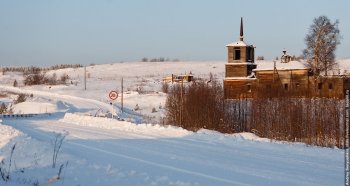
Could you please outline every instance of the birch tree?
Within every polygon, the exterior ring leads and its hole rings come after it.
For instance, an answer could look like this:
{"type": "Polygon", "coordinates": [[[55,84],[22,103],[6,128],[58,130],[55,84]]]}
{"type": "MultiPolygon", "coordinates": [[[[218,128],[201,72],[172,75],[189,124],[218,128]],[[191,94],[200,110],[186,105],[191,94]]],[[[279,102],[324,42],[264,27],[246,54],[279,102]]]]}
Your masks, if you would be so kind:
{"type": "Polygon", "coordinates": [[[314,75],[318,75],[323,72],[327,77],[327,71],[332,69],[336,65],[335,58],[335,51],[338,44],[340,44],[340,32],[338,27],[339,21],[332,22],[328,17],[324,16],[319,16],[313,20],[313,24],[309,27],[309,33],[305,36],[306,49],[303,50],[303,54],[309,66],[313,71],[314,75]]]}

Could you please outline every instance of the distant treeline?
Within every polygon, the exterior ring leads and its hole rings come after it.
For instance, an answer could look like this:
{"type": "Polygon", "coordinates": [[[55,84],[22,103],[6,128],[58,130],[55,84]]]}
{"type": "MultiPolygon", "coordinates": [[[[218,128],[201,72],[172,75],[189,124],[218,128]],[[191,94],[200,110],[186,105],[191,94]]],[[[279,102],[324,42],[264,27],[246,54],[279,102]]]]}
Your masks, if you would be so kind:
{"type": "MultiPolygon", "coordinates": [[[[4,74],[7,72],[17,72],[22,73],[24,78],[23,83],[25,86],[45,84],[49,85],[66,84],[69,79],[68,75],[64,73],[60,75],[60,77],[59,78],[55,72],[51,75],[46,75],[46,72],[50,70],[55,70],[67,68],[75,68],[82,67],[82,65],[78,64],[61,64],[63,65],[58,65],[52,66],[48,68],[34,67],[35,66],[25,67],[6,67],[2,68],[2,73],[4,74]]],[[[14,87],[18,87],[18,83],[16,79],[13,84],[14,87]]]]}
{"type": "Polygon", "coordinates": [[[75,68],[84,67],[80,64],[59,64],[61,65],[56,65],[49,67],[37,67],[33,66],[25,67],[2,67],[2,69],[3,73],[8,72],[23,72],[23,73],[39,71],[44,71],[55,70],[69,68],[75,68]]]}
{"type": "Polygon", "coordinates": [[[140,60],[143,62],[167,62],[171,61],[176,62],[180,61],[180,60],[176,58],[174,59],[166,58],[162,57],[156,58],[150,58],[150,59],[146,57],[145,57],[140,60]]]}
{"type": "Polygon", "coordinates": [[[307,144],[320,146],[344,148],[344,133],[343,126],[344,100],[328,98],[294,98],[287,95],[271,98],[258,98],[254,99],[246,98],[242,95],[241,99],[233,100],[223,100],[223,88],[221,83],[214,81],[210,83],[198,82],[183,86],[176,84],[169,88],[166,104],[166,116],[167,124],[179,126],[191,130],[196,131],[202,128],[207,129],[214,130],[225,133],[251,132],[261,137],[277,140],[296,142],[302,142],[307,144]]]}

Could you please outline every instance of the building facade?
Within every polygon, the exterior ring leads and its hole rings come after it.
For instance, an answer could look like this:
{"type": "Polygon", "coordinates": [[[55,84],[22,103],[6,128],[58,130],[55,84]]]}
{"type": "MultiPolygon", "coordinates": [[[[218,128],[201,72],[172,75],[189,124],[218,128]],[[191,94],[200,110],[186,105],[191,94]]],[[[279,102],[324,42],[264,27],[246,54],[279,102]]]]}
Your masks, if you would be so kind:
{"type": "Polygon", "coordinates": [[[281,61],[272,62],[262,61],[255,62],[255,46],[244,43],[243,26],[243,21],[241,17],[239,41],[226,45],[228,53],[227,60],[225,67],[224,92],[226,99],[277,97],[281,96],[302,97],[323,97],[344,99],[344,89],[350,86],[350,82],[349,77],[336,75],[330,76],[314,76],[310,68],[309,68],[302,62],[291,60],[290,56],[286,54],[284,49],[281,61]]]}

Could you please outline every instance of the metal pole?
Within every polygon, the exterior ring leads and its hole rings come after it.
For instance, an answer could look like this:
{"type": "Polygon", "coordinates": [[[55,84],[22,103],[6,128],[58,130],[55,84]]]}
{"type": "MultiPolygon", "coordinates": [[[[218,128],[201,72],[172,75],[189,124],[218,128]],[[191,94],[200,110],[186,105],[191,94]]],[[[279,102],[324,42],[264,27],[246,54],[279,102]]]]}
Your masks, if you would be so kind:
{"type": "Polygon", "coordinates": [[[111,118],[113,119],[114,108],[113,107],[113,101],[110,103],[112,107],[111,118]]]}
{"type": "Polygon", "coordinates": [[[121,79],[121,110],[123,114],[123,76],[121,79]]]}
{"type": "Polygon", "coordinates": [[[86,90],[86,66],[84,66],[84,90],[86,90]]]}

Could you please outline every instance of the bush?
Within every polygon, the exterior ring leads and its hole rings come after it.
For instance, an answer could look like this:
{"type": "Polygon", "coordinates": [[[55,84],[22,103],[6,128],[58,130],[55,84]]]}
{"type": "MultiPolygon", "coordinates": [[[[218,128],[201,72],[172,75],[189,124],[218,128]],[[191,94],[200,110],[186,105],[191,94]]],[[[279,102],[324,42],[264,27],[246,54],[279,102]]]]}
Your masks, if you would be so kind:
{"type": "Polygon", "coordinates": [[[2,103],[0,107],[0,114],[3,114],[7,112],[7,105],[6,107],[5,103],[2,103]]]}
{"type": "Polygon", "coordinates": [[[187,129],[196,131],[202,128],[211,129],[221,131],[223,131],[220,121],[222,121],[223,115],[223,91],[222,85],[215,81],[211,81],[213,82],[209,84],[203,82],[193,83],[187,86],[182,88],[181,85],[176,85],[171,88],[168,95],[165,107],[167,114],[167,122],[170,124],[176,125],[187,129]]]}
{"type": "Polygon", "coordinates": [[[251,101],[251,108],[249,108],[250,115],[248,119],[246,132],[247,131],[257,130],[261,137],[266,137],[272,139],[307,143],[307,144],[324,146],[328,147],[332,147],[336,146],[343,149],[343,145],[342,114],[344,111],[343,100],[328,98],[298,98],[278,97],[280,98],[266,99],[256,99],[251,101]]]}
{"type": "Polygon", "coordinates": [[[24,84],[27,85],[38,85],[43,84],[48,82],[48,80],[49,79],[45,78],[45,73],[43,73],[40,71],[34,71],[34,72],[29,74],[25,74],[24,80],[24,84]]]}
{"type": "Polygon", "coordinates": [[[66,84],[67,82],[68,79],[69,81],[69,76],[66,74],[62,74],[60,78],[60,83],[62,84],[66,84]]]}
{"type": "Polygon", "coordinates": [[[151,112],[153,113],[157,112],[156,108],[153,107],[151,112]]]}
{"type": "Polygon", "coordinates": [[[161,87],[162,92],[167,93],[169,92],[169,84],[166,82],[162,82],[161,87]]]}
{"type": "Polygon", "coordinates": [[[15,80],[14,79],[13,87],[17,87],[18,86],[18,82],[15,80]]]}
{"type": "Polygon", "coordinates": [[[16,100],[15,99],[15,104],[21,103],[26,101],[26,97],[28,97],[24,94],[19,94],[16,100]]]}
{"type": "Polygon", "coordinates": [[[138,104],[136,104],[134,108],[134,111],[136,111],[140,110],[140,108],[138,104]]]}
{"type": "Polygon", "coordinates": [[[257,60],[264,60],[264,56],[259,56],[258,55],[257,60]]]}
{"type": "Polygon", "coordinates": [[[332,98],[294,98],[287,95],[280,94],[273,98],[256,98],[252,99],[242,95],[241,99],[231,100],[224,100],[222,85],[214,81],[209,84],[201,82],[188,85],[182,88],[181,85],[176,85],[171,88],[167,96],[165,108],[166,110],[166,123],[195,131],[202,128],[207,129],[214,130],[225,133],[248,132],[252,132],[259,136],[277,140],[296,142],[303,142],[307,144],[320,146],[344,148],[344,133],[343,126],[344,100],[332,98]]]}
{"type": "Polygon", "coordinates": [[[52,76],[46,76],[46,74],[39,69],[35,69],[24,73],[24,84],[29,86],[34,85],[48,84],[49,85],[66,84],[66,83],[69,78],[69,76],[65,74],[62,74],[60,78],[58,80],[56,73],[53,73],[52,76]]]}

